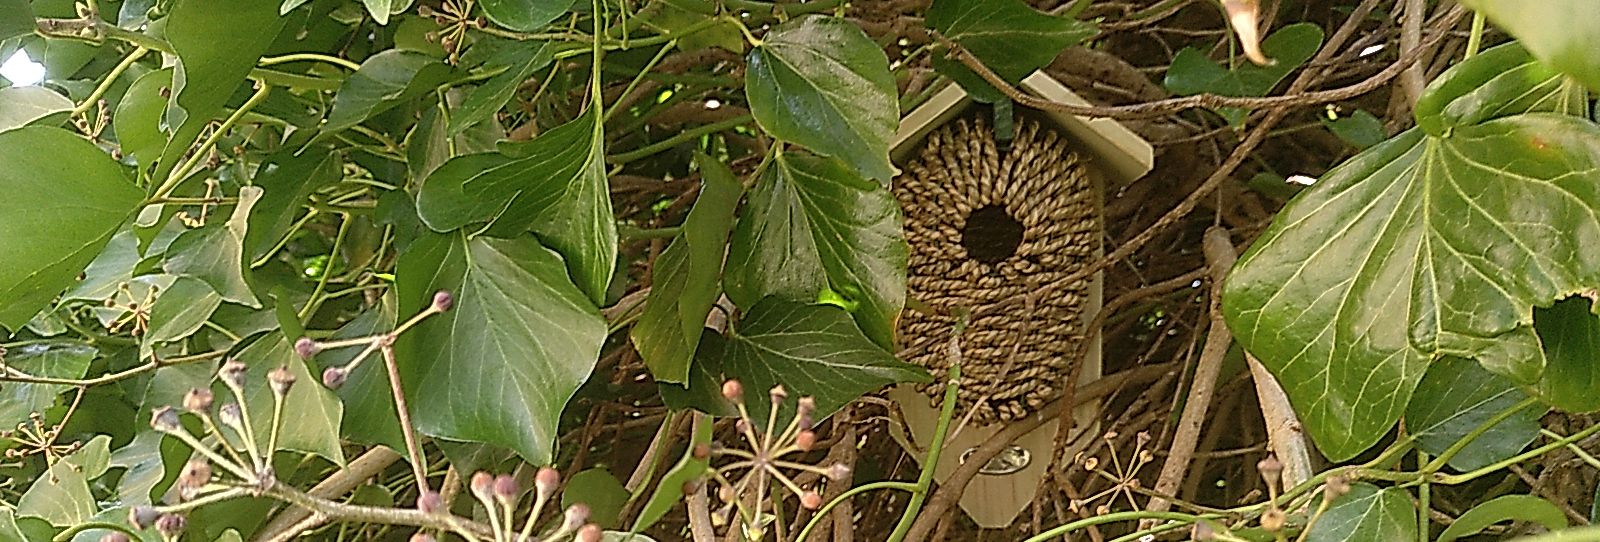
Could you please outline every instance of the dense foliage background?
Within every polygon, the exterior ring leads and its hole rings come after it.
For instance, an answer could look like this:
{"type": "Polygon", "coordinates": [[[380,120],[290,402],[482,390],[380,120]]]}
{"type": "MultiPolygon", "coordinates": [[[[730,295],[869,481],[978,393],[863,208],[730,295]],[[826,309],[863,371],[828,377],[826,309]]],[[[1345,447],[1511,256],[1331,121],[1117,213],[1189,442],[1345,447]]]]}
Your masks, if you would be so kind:
{"type": "MultiPolygon", "coordinates": [[[[34,58],[45,69],[42,83],[0,88],[0,424],[0,540],[579,539],[935,540],[1109,539],[1438,540],[1512,537],[1596,521],[1600,324],[1591,305],[1600,282],[1600,133],[1591,91],[1600,91],[1600,2],[1196,0],[1122,1],[925,0],[766,2],[747,0],[0,0],[0,58],[34,58]],[[1070,443],[1083,453],[1057,458],[1030,508],[1008,529],[978,529],[954,505],[972,471],[937,483],[894,442],[900,410],[877,393],[892,383],[932,381],[896,349],[901,311],[933,309],[905,294],[907,252],[888,150],[901,117],[948,84],[959,84],[997,118],[1037,109],[1120,121],[1156,147],[1156,170],[1105,195],[1105,256],[1076,274],[1105,276],[1103,377],[1043,408],[1099,404],[1099,424],[1070,443]],[[1060,104],[1018,90],[1015,84],[1040,69],[1091,102],[1060,104]]],[[[1006,444],[1001,438],[974,451],[971,471],[1006,444]]],[[[1571,529],[1562,540],[1600,540],[1596,530],[1571,529]]],[[[1046,421],[1034,416],[1006,430],[1013,437],[1046,421]]]]}

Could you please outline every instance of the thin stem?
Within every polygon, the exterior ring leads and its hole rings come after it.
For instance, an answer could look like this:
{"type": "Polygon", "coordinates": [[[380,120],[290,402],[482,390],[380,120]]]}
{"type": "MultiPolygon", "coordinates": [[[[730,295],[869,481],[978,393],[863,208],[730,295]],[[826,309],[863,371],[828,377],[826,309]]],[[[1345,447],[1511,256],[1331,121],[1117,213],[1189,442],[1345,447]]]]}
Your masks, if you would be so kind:
{"type": "Polygon", "coordinates": [[[303,325],[309,323],[310,318],[320,306],[323,300],[322,295],[325,293],[328,281],[333,274],[332,270],[333,264],[339,256],[351,225],[354,221],[350,215],[343,215],[333,244],[329,252],[321,274],[308,301],[302,308],[298,316],[303,325]]]}
{"type": "Polygon", "coordinates": [[[821,520],[835,507],[855,495],[880,489],[895,489],[914,493],[918,491],[918,485],[914,483],[894,481],[878,481],[854,487],[844,492],[827,503],[816,512],[808,523],[799,533],[796,542],[805,542],[810,533],[821,520]]]}
{"type": "Polygon", "coordinates": [[[1579,441],[1600,431],[1600,424],[1596,424],[1570,436],[1540,447],[1472,471],[1456,475],[1434,475],[1435,482],[1444,484],[1453,485],[1464,483],[1538,456],[1579,441]]]}
{"type": "Polygon", "coordinates": [[[416,436],[402,386],[392,344],[392,337],[399,334],[398,330],[385,338],[386,342],[380,347],[388,374],[392,392],[408,455],[419,489],[425,491],[429,489],[426,479],[424,456],[416,436]]]}
{"type": "Polygon", "coordinates": [[[624,164],[663,152],[679,145],[685,142],[694,140],[706,135],[737,127],[747,124],[753,120],[752,115],[746,114],[682,131],[664,140],[630,151],[606,157],[607,162],[613,164],[624,164]]]}
{"type": "MultiPolygon", "coordinates": [[[[1417,542],[1427,542],[1431,541],[1429,513],[1431,506],[1431,486],[1424,478],[1418,489],[1417,521],[1418,525],[1417,542]]],[[[1418,463],[1425,463],[1429,462],[1429,455],[1425,452],[1418,450],[1418,463]]]]}
{"type": "MultiPolygon", "coordinates": [[[[637,74],[629,83],[618,97],[618,103],[626,99],[634,90],[650,71],[654,69],[661,60],[672,50],[676,47],[676,38],[659,49],[656,54],[637,74]]],[[[621,109],[617,107],[613,104],[614,107],[605,114],[601,121],[602,123],[609,122],[614,115],[621,109]]]]}
{"type": "Polygon", "coordinates": [[[295,53],[272,57],[261,57],[257,63],[262,66],[268,66],[285,63],[304,61],[320,62],[337,65],[353,71],[359,70],[360,65],[352,61],[340,57],[315,53],[295,53]]]}
{"type": "Polygon", "coordinates": [[[137,47],[128,54],[119,64],[115,66],[85,99],[71,111],[69,117],[75,117],[83,114],[96,104],[109,88],[124,72],[150,50],[143,47],[137,47]]]}
{"type": "Polygon", "coordinates": [[[258,83],[258,87],[254,94],[219,126],[210,135],[184,164],[170,174],[166,180],[155,192],[152,199],[166,198],[205,157],[205,156],[228,131],[249,111],[264,101],[269,94],[272,86],[265,83],[258,83]]]}
{"type": "Polygon", "coordinates": [[[1537,403],[1538,399],[1530,397],[1502,411],[1484,422],[1456,441],[1436,458],[1426,464],[1421,470],[1424,474],[1431,474],[1439,471],[1457,454],[1467,446],[1497,425],[1516,413],[1537,403]]]}
{"type": "Polygon", "coordinates": [[[1467,45],[1464,54],[1464,58],[1470,58],[1476,55],[1480,51],[1485,25],[1485,17],[1482,12],[1475,12],[1472,20],[1470,32],[1467,45]]]}
{"type": "Polygon", "coordinates": [[[889,542],[901,542],[908,533],[930,491],[936,467],[939,461],[954,413],[961,376],[961,364],[958,359],[949,369],[940,416],[917,482],[917,489],[913,491],[909,502],[898,524],[887,540],[889,542]]]}

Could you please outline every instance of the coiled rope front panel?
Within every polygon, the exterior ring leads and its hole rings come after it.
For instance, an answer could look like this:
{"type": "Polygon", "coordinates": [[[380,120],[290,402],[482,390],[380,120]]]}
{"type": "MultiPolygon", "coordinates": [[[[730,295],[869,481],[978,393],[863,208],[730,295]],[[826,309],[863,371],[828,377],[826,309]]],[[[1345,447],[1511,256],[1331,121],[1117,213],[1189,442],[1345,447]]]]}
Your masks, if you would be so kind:
{"type": "MultiPolygon", "coordinates": [[[[1024,295],[1061,280],[1093,261],[1099,237],[1097,194],[1084,165],[1070,149],[1071,142],[1033,120],[1019,116],[1010,149],[1001,151],[990,128],[981,117],[953,121],[933,131],[893,187],[905,215],[905,237],[910,247],[907,295],[934,310],[906,310],[900,321],[901,344],[915,353],[908,361],[929,368],[936,380],[920,388],[931,398],[939,394],[951,360],[945,345],[955,328],[958,311],[976,311],[994,303],[1024,295]]],[[[960,340],[964,377],[957,406],[981,424],[1020,419],[1054,398],[1065,381],[1083,337],[1081,314],[1089,281],[1079,281],[1036,296],[1032,303],[1018,302],[969,322],[960,340]]]]}

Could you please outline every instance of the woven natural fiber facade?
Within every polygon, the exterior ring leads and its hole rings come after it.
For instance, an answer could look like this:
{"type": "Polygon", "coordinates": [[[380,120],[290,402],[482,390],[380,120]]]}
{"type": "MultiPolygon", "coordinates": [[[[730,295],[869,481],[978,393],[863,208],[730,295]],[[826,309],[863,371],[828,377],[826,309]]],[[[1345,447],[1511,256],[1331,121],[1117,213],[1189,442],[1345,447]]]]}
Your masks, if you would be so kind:
{"type": "MultiPolygon", "coordinates": [[[[982,115],[951,121],[931,132],[895,181],[894,192],[905,214],[905,236],[909,245],[908,296],[933,310],[907,310],[900,320],[900,342],[913,354],[908,361],[928,367],[936,379],[921,389],[931,397],[939,393],[951,359],[946,345],[954,329],[958,311],[971,311],[1054,284],[1087,265],[1095,256],[1099,241],[1098,193],[1086,167],[1071,150],[1072,142],[1043,124],[1024,116],[1017,117],[1015,138],[1003,149],[982,115]]],[[[1073,284],[1058,284],[1027,302],[992,311],[968,323],[960,341],[963,371],[958,408],[980,423],[1015,420],[1032,413],[1059,394],[1085,337],[1081,312],[1089,289],[1087,279],[1073,284]]]]}

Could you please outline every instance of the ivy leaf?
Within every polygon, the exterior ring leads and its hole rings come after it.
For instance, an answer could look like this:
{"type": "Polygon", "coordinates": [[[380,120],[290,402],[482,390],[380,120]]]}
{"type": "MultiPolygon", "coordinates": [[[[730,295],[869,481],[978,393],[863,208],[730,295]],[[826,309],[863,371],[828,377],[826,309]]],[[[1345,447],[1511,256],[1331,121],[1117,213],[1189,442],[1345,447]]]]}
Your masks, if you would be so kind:
{"type": "MultiPolygon", "coordinates": [[[[291,450],[318,455],[342,466],[345,460],[339,436],[344,407],[334,393],[321,385],[320,375],[312,375],[306,362],[295,353],[290,341],[280,332],[272,332],[262,337],[239,352],[236,358],[247,366],[246,404],[259,448],[266,451],[271,433],[261,428],[271,428],[273,393],[268,384],[267,373],[279,367],[287,367],[296,380],[284,401],[285,422],[281,426],[278,443],[279,450],[291,450]]],[[[218,397],[232,397],[219,381],[214,390],[218,397]]]]}
{"type": "Polygon", "coordinates": [[[540,29],[568,11],[576,0],[485,0],[480,3],[488,19],[498,25],[520,32],[532,32],[540,29]]]}
{"type": "Polygon", "coordinates": [[[1381,120],[1365,110],[1357,110],[1353,114],[1335,119],[1325,119],[1321,122],[1337,137],[1359,150],[1368,148],[1386,139],[1386,134],[1381,120]]]}
{"type": "MultiPolygon", "coordinates": [[[[5,359],[6,366],[34,376],[51,378],[80,379],[84,377],[90,364],[98,354],[97,349],[85,343],[73,341],[50,341],[13,347],[8,349],[5,359]]],[[[27,420],[31,413],[44,411],[56,404],[59,395],[71,387],[63,385],[23,383],[7,383],[0,387],[0,426],[10,429],[27,420]]]]}
{"type": "Polygon", "coordinates": [[[630,334],[636,348],[657,382],[686,383],[692,358],[704,327],[706,318],[720,294],[719,286],[728,235],[742,191],[742,186],[727,167],[709,156],[697,153],[695,159],[702,174],[701,191],[680,232],[658,259],[652,271],[651,291],[643,312],[630,334]]]}
{"type": "Polygon", "coordinates": [[[1600,174],[1600,128],[1583,119],[1559,115],[1528,113],[1455,129],[1451,138],[1428,137],[1415,129],[1369,149],[1336,168],[1290,203],[1242,258],[1225,285],[1223,304],[1228,323],[1245,347],[1276,373],[1321,449],[1333,460],[1347,460],[1377,441],[1398,418],[1429,361],[1447,354],[1471,359],[1521,385],[1538,382],[1546,362],[1533,328],[1533,305],[1546,305],[1567,293],[1600,285],[1600,262],[1591,247],[1600,240],[1600,174]]]}
{"type": "MultiPolygon", "coordinates": [[[[448,135],[454,137],[475,124],[490,119],[512,99],[517,88],[535,72],[549,65],[553,59],[553,48],[549,42],[529,43],[516,42],[507,45],[505,50],[493,60],[489,61],[489,65],[506,67],[504,71],[492,77],[471,91],[454,110],[449,121],[448,135]]],[[[486,11],[489,4],[484,4],[486,11]]]]}
{"type": "Polygon", "coordinates": [[[342,175],[341,162],[337,154],[325,147],[313,147],[297,153],[289,149],[282,150],[269,157],[258,166],[252,184],[261,188],[261,195],[252,208],[247,221],[243,244],[245,258],[251,262],[264,256],[278,244],[289,231],[300,212],[300,206],[318,189],[339,180],[342,175]]]}
{"type": "Polygon", "coordinates": [[[37,477],[18,502],[15,510],[18,517],[34,517],[42,519],[57,527],[73,526],[91,520],[97,509],[97,504],[88,487],[88,481],[99,477],[108,468],[110,436],[100,435],[93,439],[81,449],[55,462],[45,475],[37,477]]]}
{"type": "Polygon", "coordinates": [[[765,420],[772,404],[765,400],[766,391],[781,383],[789,393],[790,399],[781,409],[792,416],[798,397],[811,396],[816,400],[816,419],[822,419],[865,393],[899,382],[928,382],[932,378],[921,368],[901,361],[866,338],[843,309],[830,305],[804,305],[776,298],[766,298],[749,310],[730,333],[724,349],[723,367],[727,377],[740,380],[746,391],[745,402],[755,420],[765,420]]]}
{"type": "Polygon", "coordinates": [[[905,272],[909,250],[903,238],[899,205],[888,190],[855,175],[837,162],[799,154],[780,153],[750,192],[746,209],[735,228],[729,253],[725,286],[728,297],[741,307],[749,308],[768,295],[808,304],[831,292],[858,306],[853,315],[867,336],[884,349],[891,348],[895,324],[904,302],[905,272]]]}
{"type": "Polygon", "coordinates": [[[1532,495],[1513,495],[1500,496],[1473,507],[1450,524],[1437,538],[1435,542],[1452,542],[1460,538],[1477,534],[1489,526],[1504,521],[1523,521],[1538,524],[1551,531],[1565,529],[1568,525],[1567,518],[1561,509],[1546,499],[1532,495]]]}
{"type": "MultiPolygon", "coordinates": [[[[1528,396],[1506,380],[1487,371],[1475,362],[1447,355],[1432,364],[1417,387],[1406,413],[1406,428],[1416,437],[1418,448],[1431,454],[1441,454],[1459,440],[1501,412],[1523,401],[1528,396]]],[[[1539,435],[1539,413],[1538,409],[1524,408],[1509,418],[1493,426],[1461,450],[1448,461],[1449,466],[1460,472],[1470,471],[1513,456],[1539,435]]]]}
{"type": "Polygon", "coordinates": [[[191,146],[203,127],[216,117],[275,39],[285,22],[272,2],[256,0],[177,0],[165,20],[165,34],[178,60],[172,75],[171,94],[165,114],[165,124],[170,127],[171,135],[162,154],[161,164],[153,178],[165,178],[191,146]]]}
{"type": "Polygon", "coordinates": [[[1482,0],[1465,0],[1464,4],[1483,14],[1492,22],[1514,36],[1543,61],[1578,79],[1592,90],[1600,92],[1600,58],[1594,54],[1594,44],[1600,41],[1600,22],[1595,19],[1595,5],[1589,0],[1547,0],[1539,2],[1498,2],[1482,0]]]}
{"type": "Polygon", "coordinates": [[[577,472],[564,482],[561,497],[561,505],[564,509],[580,503],[589,507],[590,511],[589,521],[605,527],[617,527],[618,518],[629,499],[630,493],[617,478],[603,467],[596,467],[577,472]]]}
{"type": "Polygon", "coordinates": [[[709,423],[694,423],[691,438],[678,462],[664,474],[656,489],[641,509],[630,530],[637,532],[644,531],[661,519],[685,497],[684,488],[702,479],[706,474],[709,467],[709,458],[695,459],[694,450],[698,446],[711,444],[713,424],[709,423]]]}
{"type": "Polygon", "coordinates": [[[1593,314],[1590,301],[1581,297],[1573,297],[1556,302],[1550,309],[1534,308],[1534,325],[1543,347],[1546,358],[1545,374],[1538,384],[1536,392],[1545,400],[1558,408],[1570,412],[1588,412],[1600,409],[1600,395],[1593,391],[1600,388],[1600,363],[1593,362],[1600,357],[1600,319],[1593,314]]]}
{"type": "Polygon", "coordinates": [[[710,27],[698,27],[718,17],[718,5],[705,0],[662,0],[657,3],[661,8],[640,14],[644,17],[644,24],[665,34],[682,35],[677,41],[677,48],[682,51],[689,52],[717,46],[733,53],[743,53],[747,41],[735,23],[724,21],[709,22],[710,27]]]}
{"type": "Polygon", "coordinates": [[[1321,516],[1304,537],[1308,542],[1341,542],[1353,540],[1372,541],[1401,541],[1416,540],[1416,512],[1405,490],[1393,488],[1381,489],[1367,483],[1353,483],[1348,494],[1337,499],[1321,516]]]}
{"type": "MultiPolygon", "coordinates": [[[[1324,36],[1321,27],[1311,23],[1298,23],[1286,26],[1274,32],[1263,41],[1263,49],[1275,62],[1265,66],[1243,61],[1230,69],[1219,65],[1208,58],[1206,54],[1192,47],[1181,50],[1173,59],[1163,84],[1175,94],[1186,96],[1204,93],[1238,97],[1264,96],[1292,71],[1311,58],[1320,47],[1324,36]]],[[[1222,108],[1217,111],[1232,124],[1237,125],[1243,122],[1248,111],[1236,108],[1222,108]]]]}
{"type": "Polygon", "coordinates": [[[1583,116],[1588,99],[1585,92],[1558,72],[1540,63],[1519,44],[1512,42],[1485,51],[1451,67],[1426,89],[1413,109],[1418,126],[1430,135],[1443,136],[1456,127],[1476,124],[1490,119],[1521,113],[1541,111],[1583,116]]]}
{"type": "Polygon", "coordinates": [[[361,0],[367,11],[379,25],[387,25],[390,15],[397,11],[397,4],[410,4],[401,0],[361,0]]]}
{"type": "MultiPolygon", "coordinates": [[[[345,436],[356,442],[385,445],[396,450],[405,450],[405,443],[387,373],[381,354],[374,352],[357,370],[348,375],[348,379],[336,392],[344,406],[343,428],[345,436]]],[[[356,317],[335,332],[331,340],[369,336],[391,330],[396,320],[393,305],[385,303],[356,317]]],[[[343,348],[327,350],[316,356],[318,369],[346,365],[367,348],[365,344],[343,348]]]]}
{"type": "Polygon", "coordinates": [[[143,338],[140,350],[146,356],[155,346],[187,337],[200,329],[222,302],[221,298],[206,282],[190,277],[179,277],[171,286],[161,292],[149,309],[149,330],[143,338]]]}
{"type": "Polygon", "coordinates": [[[333,106],[322,129],[324,135],[347,129],[400,104],[428,93],[448,80],[451,74],[451,68],[437,59],[421,53],[390,48],[363,60],[358,70],[342,83],[334,98],[333,106]]]}
{"type": "Polygon", "coordinates": [[[241,187],[236,206],[226,223],[209,225],[183,232],[172,243],[166,252],[166,258],[162,265],[163,270],[170,274],[195,277],[207,283],[227,301],[255,308],[261,307],[245,275],[248,264],[244,257],[244,241],[252,208],[263,192],[260,186],[241,187]]]}
{"type": "Polygon", "coordinates": [[[745,88],[751,112],[762,128],[775,137],[800,144],[818,153],[842,159],[866,177],[887,183],[895,173],[888,159],[888,147],[899,121],[897,93],[885,53],[856,26],[841,19],[806,15],[775,26],[765,37],[762,44],[749,53],[745,88]]]}
{"type": "Polygon", "coordinates": [[[480,442],[511,448],[532,464],[547,464],[552,460],[560,412],[593,369],[608,327],[596,308],[570,280],[560,257],[531,238],[497,239],[478,237],[469,241],[461,234],[431,234],[414,241],[398,265],[402,315],[421,310],[437,289],[454,292],[454,309],[428,319],[401,338],[403,356],[399,360],[417,428],[441,439],[480,442]]]}
{"type": "Polygon", "coordinates": [[[32,34],[36,28],[34,16],[27,0],[0,0],[0,40],[7,40],[14,37],[32,34]]]}
{"type": "Polygon", "coordinates": [[[16,331],[63,290],[75,283],[75,276],[89,264],[136,209],[144,194],[125,179],[121,167],[92,143],[68,131],[49,127],[26,127],[0,133],[0,192],[7,195],[0,199],[0,262],[8,262],[0,267],[0,325],[16,331]]]}
{"type": "Polygon", "coordinates": [[[45,118],[72,110],[74,105],[71,100],[47,88],[40,86],[0,88],[0,132],[22,127],[45,118]]]}
{"type": "Polygon", "coordinates": [[[152,503],[151,495],[165,482],[171,484],[186,458],[194,452],[179,440],[166,438],[160,433],[153,431],[141,431],[135,435],[132,441],[112,454],[109,459],[109,467],[126,469],[117,482],[115,497],[119,503],[130,506],[152,503]]]}
{"type": "Polygon", "coordinates": [[[959,44],[1007,81],[1015,83],[1052,61],[1063,50],[1093,36],[1098,31],[1094,24],[1069,18],[1040,13],[1021,0],[935,0],[926,14],[926,24],[945,37],[959,44]]]}
{"type": "Polygon", "coordinates": [[[142,168],[147,168],[160,157],[167,140],[166,134],[162,130],[162,116],[165,111],[168,98],[163,96],[163,89],[170,89],[172,84],[173,68],[165,68],[147,73],[134,80],[117,106],[112,125],[122,152],[133,159],[142,168]]]}
{"type": "Polygon", "coordinates": [[[532,228],[547,245],[564,255],[573,280],[596,303],[603,301],[616,263],[617,232],[609,195],[603,152],[604,137],[597,110],[591,111],[528,142],[501,146],[501,153],[472,154],[451,159],[429,175],[418,195],[417,210],[424,223],[437,232],[449,232],[478,221],[488,221],[487,234],[498,236],[517,236],[532,228]]]}

